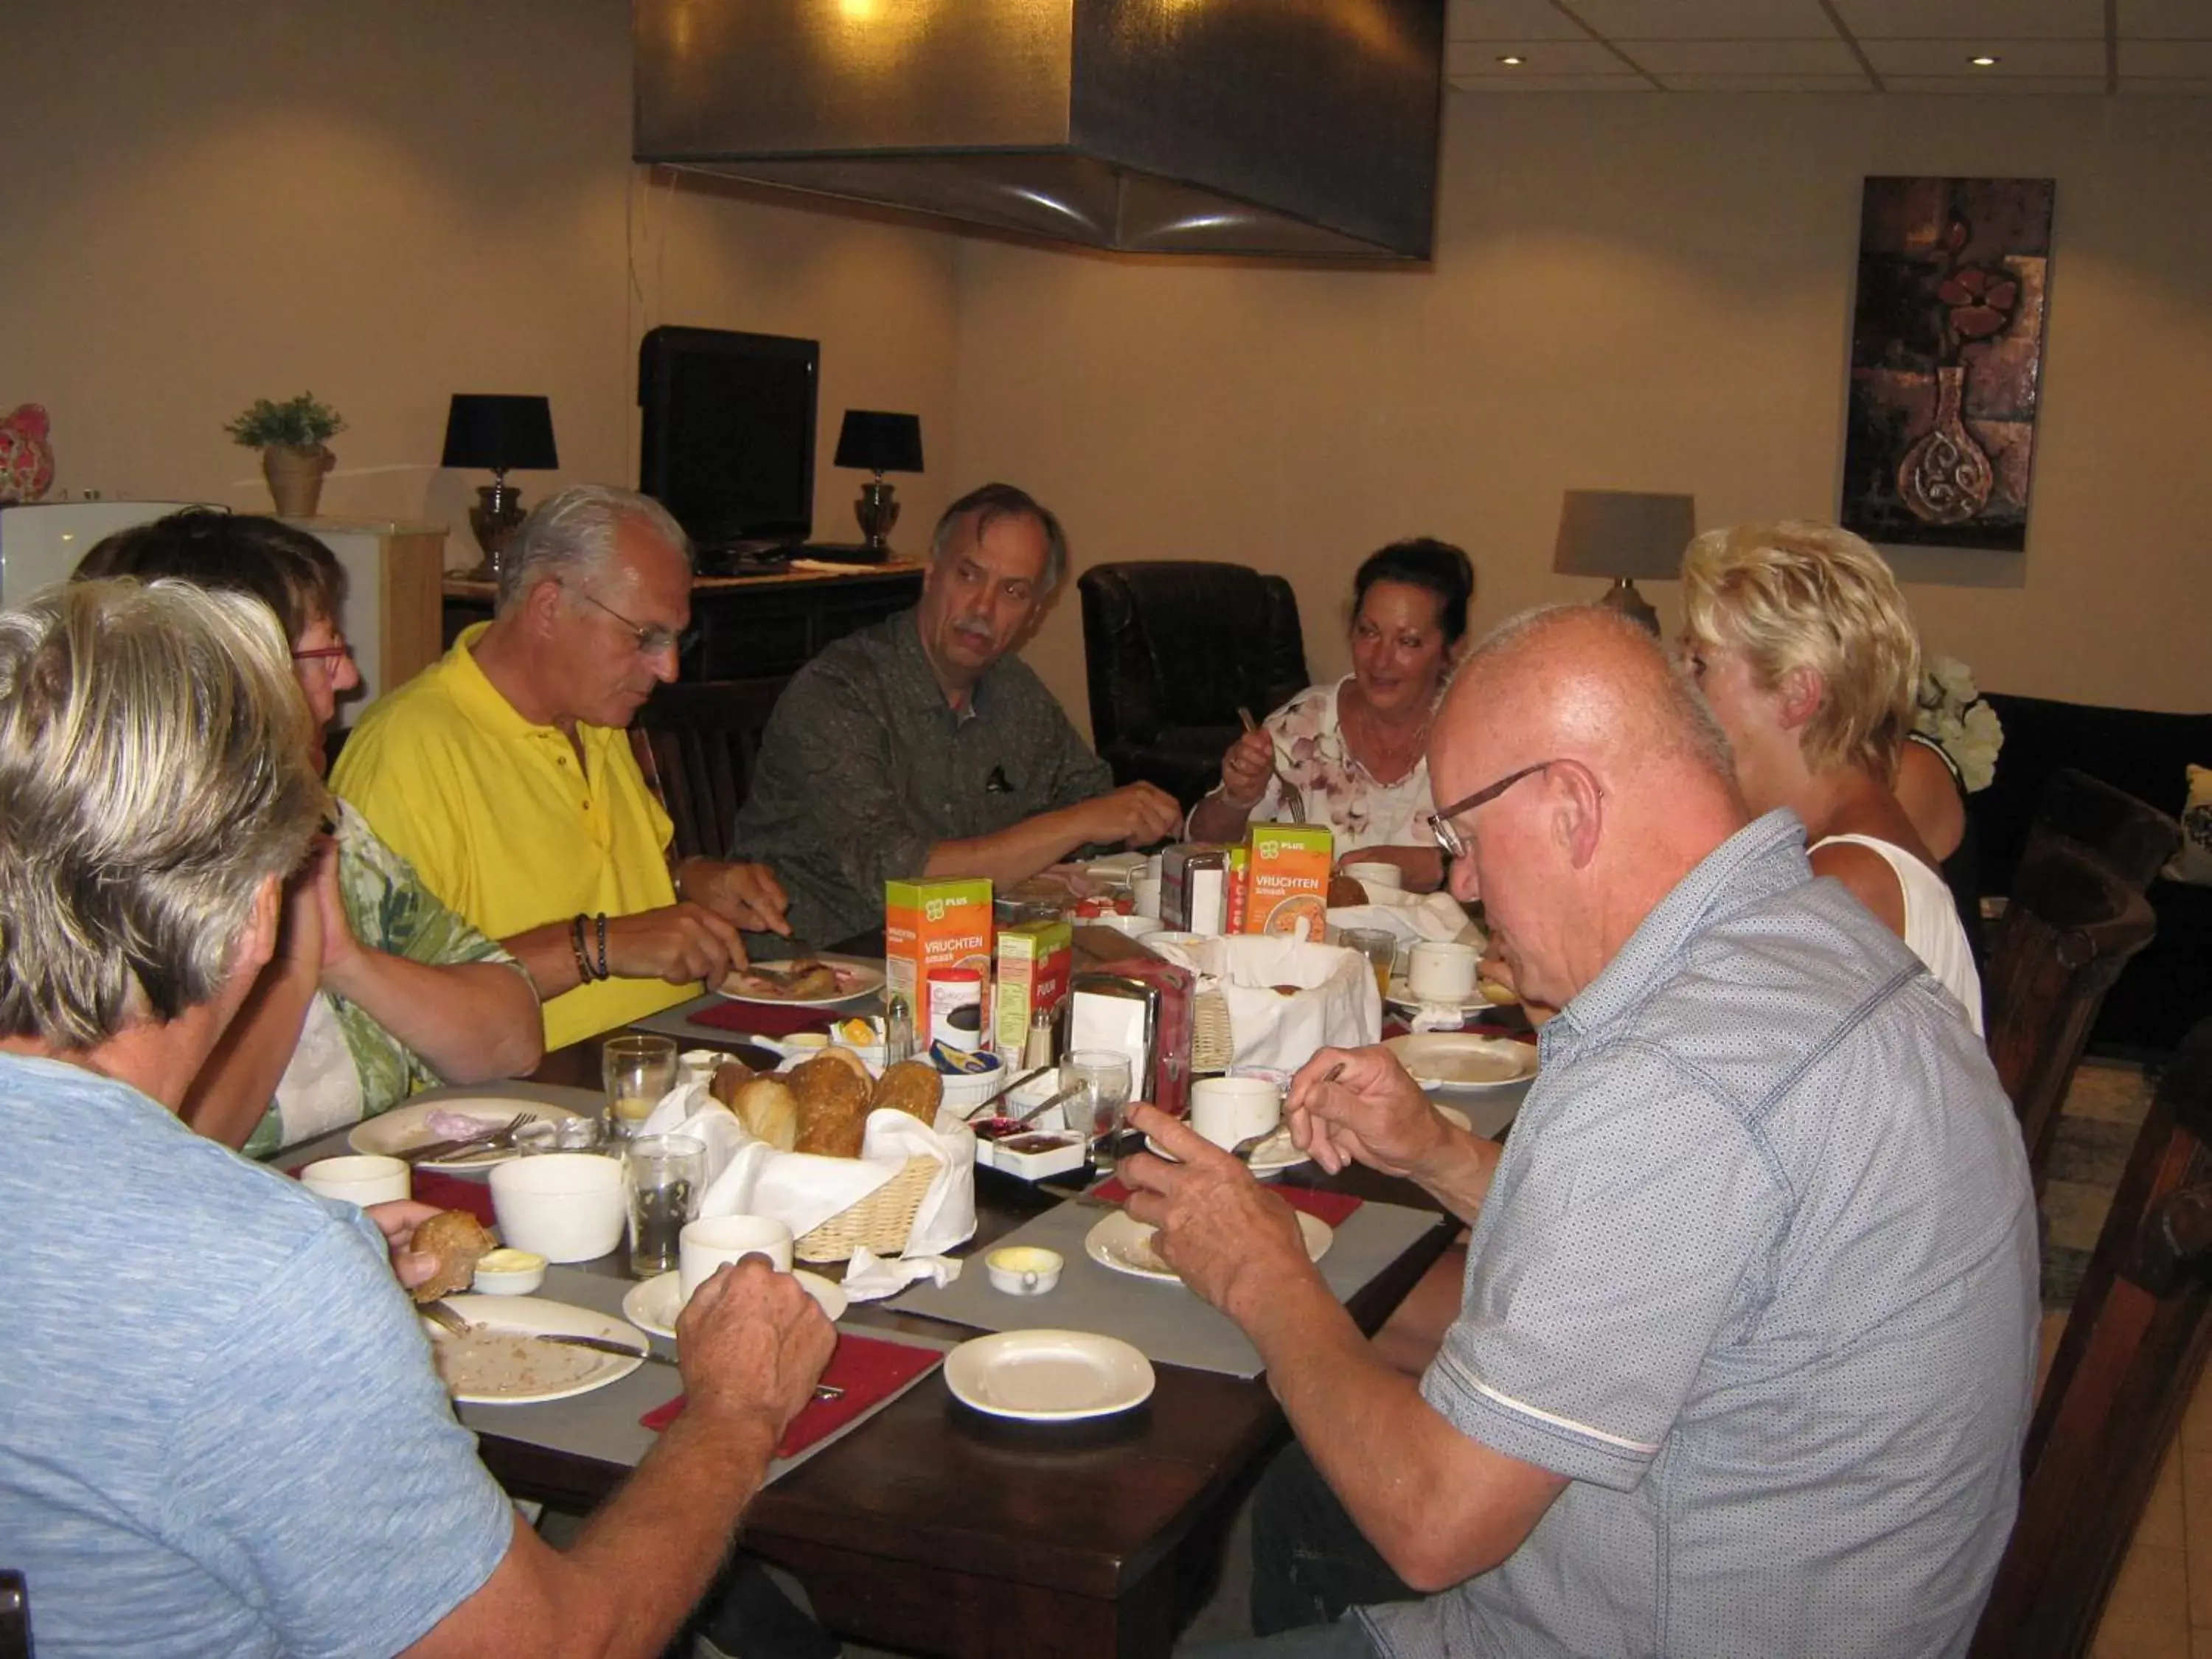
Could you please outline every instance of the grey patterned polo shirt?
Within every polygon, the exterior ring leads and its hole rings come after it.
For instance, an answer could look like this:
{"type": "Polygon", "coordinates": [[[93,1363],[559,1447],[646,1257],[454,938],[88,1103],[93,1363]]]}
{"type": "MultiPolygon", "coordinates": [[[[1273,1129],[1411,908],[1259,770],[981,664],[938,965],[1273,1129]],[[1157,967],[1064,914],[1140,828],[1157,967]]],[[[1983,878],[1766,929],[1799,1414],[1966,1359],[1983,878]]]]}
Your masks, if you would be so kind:
{"type": "Polygon", "coordinates": [[[1421,1386],[1428,1402],[1472,1437],[1571,1481],[1519,1550],[1498,1568],[1442,1595],[1364,1613],[1381,1650],[1395,1656],[1862,1656],[1873,1659],[1964,1653],[2014,1515],[2039,1328],[2035,1215],[2019,1132],[1981,1044],[1919,962],[1834,881],[1811,881],[1796,817],[1777,811],[1731,837],[1652,911],[1615,960],[1543,1031],[1541,1074],[1527,1097],[1470,1243],[1462,1311],[1421,1386]]]}
{"type": "Polygon", "coordinates": [[[800,669],[778,702],[762,742],[750,795],[736,817],[733,856],[769,863],[789,893],[793,931],[816,948],[883,924],[884,881],[920,875],[933,843],[994,833],[1037,814],[1098,796],[1112,787],[1111,769],[1085,744],[1052,693],[1017,654],[1004,656],[976,683],[967,709],[956,714],[933,676],[920,640],[916,613],[910,610],[834,642],[800,669]]]}

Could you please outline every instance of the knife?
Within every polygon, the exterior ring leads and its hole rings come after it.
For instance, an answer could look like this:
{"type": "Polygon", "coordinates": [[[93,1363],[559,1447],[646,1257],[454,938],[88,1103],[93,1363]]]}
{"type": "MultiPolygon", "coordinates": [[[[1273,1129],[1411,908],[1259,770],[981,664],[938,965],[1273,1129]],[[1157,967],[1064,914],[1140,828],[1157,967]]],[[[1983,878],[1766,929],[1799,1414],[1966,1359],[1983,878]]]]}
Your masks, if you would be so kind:
{"type": "MultiPolygon", "coordinates": [[[[579,1334],[551,1333],[508,1333],[514,1334],[530,1336],[535,1340],[570,1346],[647,1361],[672,1367],[678,1366],[677,1359],[650,1350],[641,1351],[617,1340],[579,1334]]],[[[817,1384],[813,1390],[813,1398],[827,1401],[842,1399],[845,1390],[838,1385],[817,1384]]]]}

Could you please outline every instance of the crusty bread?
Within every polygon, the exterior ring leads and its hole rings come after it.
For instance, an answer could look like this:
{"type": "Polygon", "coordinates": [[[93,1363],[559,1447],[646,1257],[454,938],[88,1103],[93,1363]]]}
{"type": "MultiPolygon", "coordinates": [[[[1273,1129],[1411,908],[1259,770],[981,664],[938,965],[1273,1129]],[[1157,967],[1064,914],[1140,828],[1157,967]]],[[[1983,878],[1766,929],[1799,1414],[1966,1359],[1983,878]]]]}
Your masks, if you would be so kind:
{"type": "Polygon", "coordinates": [[[433,1276],[412,1288],[415,1302],[426,1303],[466,1289],[472,1282],[477,1261],[497,1247],[495,1240],[474,1217],[465,1211],[441,1211],[416,1225],[411,1241],[412,1252],[435,1257],[439,1267],[433,1276]]]}
{"type": "Polygon", "coordinates": [[[865,1085],[872,1089],[874,1079],[862,1057],[852,1047],[833,1043],[823,1048],[817,1057],[829,1059],[845,1066],[865,1085]]]}
{"type": "Polygon", "coordinates": [[[805,1062],[786,1075],[798,1109],[798,1128],[793,1151],[854,1158],[860,1154],[872,1090],[863,1066],[858,1072],[832,1054],[825,1053],[805,1062]]]}
{"type": "Polygon", "coordinates": [[[909,1060],[889,1066],[875,1086],[871,1109],[890,1108],[903,1111],[926,1125],[933,1127],[943,1097],[943,1079],[934,1066],[927,1061],[909,1060]]]}
{"type": "Polygon", "coordinates": [[[726,1104],[750,1134],[782,1152],[793,1150],[798,1127],[798,1103],[792,1089],[780,1076],[751,1077],[742,1082],[726,1104]]]}
{"type": "Polygon", "coordinates": [[[1365,885],[1357,879],[1339,873],[1331,878],[1328,892],[1328,906],[1332,908],[1363,906],[1370,902],[1365,885]]]}

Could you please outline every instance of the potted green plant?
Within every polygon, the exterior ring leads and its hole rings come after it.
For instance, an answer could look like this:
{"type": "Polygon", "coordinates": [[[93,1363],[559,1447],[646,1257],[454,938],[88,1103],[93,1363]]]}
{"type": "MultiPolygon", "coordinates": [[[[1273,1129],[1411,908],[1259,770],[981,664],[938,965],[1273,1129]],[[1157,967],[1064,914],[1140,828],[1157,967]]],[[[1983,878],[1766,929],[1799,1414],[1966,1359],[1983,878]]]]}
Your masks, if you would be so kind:
{"type": "Polygon", "coordinates": [[[325,441],[346,428],[337,412],[305,392],[281,403],[260,398],[225,428],[238,444],[262,450],[264,471],[279,516],[313,517],[318,505],[323,478],[336,460],[325,441]]]}

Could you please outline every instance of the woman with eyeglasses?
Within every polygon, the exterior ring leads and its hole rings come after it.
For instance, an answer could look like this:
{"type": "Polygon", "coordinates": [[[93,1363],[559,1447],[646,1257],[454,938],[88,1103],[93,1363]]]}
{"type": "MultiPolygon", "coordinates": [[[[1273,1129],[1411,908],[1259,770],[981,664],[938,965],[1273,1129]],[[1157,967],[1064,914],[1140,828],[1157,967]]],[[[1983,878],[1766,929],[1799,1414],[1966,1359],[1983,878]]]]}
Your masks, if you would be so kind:
{"type": "Polygon", "coordinates": [[[1408,890],[1433,891],[1443,882],[1443,860],[1432,839],[1426,753],[1430,719],[1439,692],[1465,635],[1474,580],[1471,562],[1461,549],[1428,538],[1392,543],[1367,557],[1356,572],[1351,640],[1353,671],[1333,685],[1317,685],[1298,694],[1224,752],[1221,783],[1188,816],[1188,835],[1211,842],[1241,841],[1249,822],[1285,818],[1288,793],[1297,792],[1306,822],[1331,828],[1338,861],[1390,863],[1400,867],[1408,890]]]}
{"type": "Polygon", "coordinates": [[[1963,1006],[1977,1033],[1982,1030],[1981,989],[1968,939],[1937,861],[1893,789],[1901,752],[1913,724],[1920,665],[1917,634],[1890,568],[1867,542],[1832,525],[1780,520],[1708,532],[1691,542],[1682,565],[1686,620],[1681,647],[1684,667],[1703,692],[1733,747],[1740,787],[1754,813],[1789,806],[1804,822],[1814,874],[1838,879],[1914,951],[1963,1006]]]}
{"type": "MultiPolygon", "coordinates": [[[[258,1157],[386,1110],[423,1087],[488,1080],[526,1073],[543,1054],[543,1026],[536,992],[510,953],[445,907],[351,808],[335,801],[336,823],[288,886],[279,949],[189,1091],[181,1114],[197,1132],[258,1157]]],[[[271,519],[195,509],[111,535],[86,555],[74,577],[167,578],[257,597],[276,614],[291,645],[296,678],[315,719],[317,770],[325,761],[320,738],[336,715],[337,697],[361,679],[335,620],[346,587],[344,571],[321,541],[271,519]]]]}

